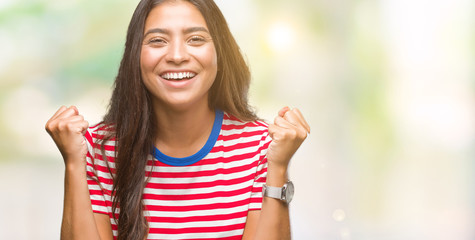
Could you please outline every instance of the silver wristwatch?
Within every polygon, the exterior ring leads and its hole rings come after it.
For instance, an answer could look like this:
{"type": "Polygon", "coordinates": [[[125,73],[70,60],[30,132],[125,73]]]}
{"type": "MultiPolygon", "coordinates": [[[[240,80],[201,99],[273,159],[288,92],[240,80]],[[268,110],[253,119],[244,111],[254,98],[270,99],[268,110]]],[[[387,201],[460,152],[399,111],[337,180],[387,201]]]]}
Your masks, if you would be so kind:
{"type": "Polygon", "coordinates": [[[283,201],[289,204],[292,200],[294,193],[294,186],[292,182],[288,181],[282,186],[284,187],[276,187],[268,186],[264,184],[262,189],[264,198],[265,197],[269,197],[278,199],[283,201]]]}

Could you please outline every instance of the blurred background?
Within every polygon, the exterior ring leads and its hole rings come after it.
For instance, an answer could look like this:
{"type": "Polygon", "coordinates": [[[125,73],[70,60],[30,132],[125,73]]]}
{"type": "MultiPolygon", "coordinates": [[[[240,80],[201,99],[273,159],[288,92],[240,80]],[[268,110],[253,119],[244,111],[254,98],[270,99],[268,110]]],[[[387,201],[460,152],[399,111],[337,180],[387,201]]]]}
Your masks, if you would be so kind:
{"type": "MultiPolygon", "coordinates": [[[[291,206],[292,233],[295,240],[396,240],[417,239],[444,240],[448,239],[467,240],[475,238],[475,2],[470,0],[291,0],[216,0],[251,67],[253,80],[250,99],[261,117],[272,121],[279,108],[286,105],[300,107],[312,128],[311,134],[292,160],[290,175],[296,186],[296,194],[291,206]]],[[[122,0],[19,0],[0,0],[0,239],[58,239],[62,213],[63,179],[64,166],[60,154],[44,129],[45,123],[60,105],[76,105],[90,123],[98,122],[104,114],[123,50],[127,25],[138,1],[122,0]]]]}

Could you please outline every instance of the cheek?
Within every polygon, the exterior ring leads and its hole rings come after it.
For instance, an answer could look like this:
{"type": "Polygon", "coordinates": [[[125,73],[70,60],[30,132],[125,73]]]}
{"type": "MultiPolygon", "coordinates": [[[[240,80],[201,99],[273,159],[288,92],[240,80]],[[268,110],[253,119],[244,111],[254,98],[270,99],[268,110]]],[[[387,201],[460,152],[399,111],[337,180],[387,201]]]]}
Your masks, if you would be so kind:
{"type": "Polygon", "coordinates": [[[189,54],[194,58],[204,67],[208,70],[215,69],[217,68],[217,54],[215,48],[213,44],[209,44],[203,47],[197,48],[190,47],[188,50],[189,54]]]}
{"type": "Polygon", "coordinates": [[[218,66],[218,62],[216,53],[215,52],[212,63],[216,70],[217,70],[218,66]]]}
{"type": "Polygon", "coordinates": [[[216,75],[217,69],[218,68],[217,63],[217,54],[213,46],[210,50],[209,48],[204,55],[207,66],[212,73],[212,75],[216,75]]]}
{"type": "Polygon", "coordinates": [[[141,69],[143,74],[146,74],[147,71],[152,71],[156,65],[158,60],[157,56],[155,56],[154,51],[148,50],[150,49],[143,48],[141,52],[140,63],[141,69]]]}
{"type": "Polygon", "coordinates": [[[217,53],[215,48],[213,44],[213,48],[210,54],[211,54],[211,57],[210,58],[212,59],[211,62],[213,66],[217,69],[217,64],[218,62],[217,57],[217,53]]]}

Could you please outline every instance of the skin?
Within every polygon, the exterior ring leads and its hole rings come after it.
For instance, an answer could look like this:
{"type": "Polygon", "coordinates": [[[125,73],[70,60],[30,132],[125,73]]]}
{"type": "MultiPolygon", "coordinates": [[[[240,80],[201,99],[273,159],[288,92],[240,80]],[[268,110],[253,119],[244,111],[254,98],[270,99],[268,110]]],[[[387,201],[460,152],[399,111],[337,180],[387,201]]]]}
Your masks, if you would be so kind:
{"type": "MultiPolygon", "coordinates": [[[[274,119],[274,123],[269,125],[269,134],[272,140],[267,152],[268,167],[267,172],[266,185],[271,186],[282,187],[288,179],[287,175],[288,165],[292,156],[297,150],[310,132],[310,128],[300,111],[296,108],[292,109],[285,107],[278,112],[278,116],[274,119]]],[[[291,239],[288,205],[278,199],[263,197],[262,211],[249,211],[243,238],[243,240],[257,239],[261,240],[291,239]]]]}
{"type": "MultiPolygon", "coordinates": [[[[217,72],[216,51],[203,17],[195,7],[187,2],[178,1],[176,2],[166,2],[154,8],[147,18],[144,32],[145,36],[141,53],[141,70],[145,85],[153,96],[153,106],[158,122],[158,129],[163,129],[156,133],[156,144],[163,153],[175,157],[188,156],[198,151],[205,143],[213,125],[214,111],[208,108],[208,91],[214,80],[217,72]],[[160,76],[162,72],[186,69],[197,74],[193,80],[183,86],[170,85],[160,76]]],[[[89,125],[74,106],[68,107],[62,106],[45,125],[46,130],[52,137],[63,157],[65,165],[65,189],[63,219],[61,234],[61,239],[113,239],[109,216],[92,212],[86,177],[86,161],[87,147],[83,136],[89,125]]],[[[310,132],[310,127],[298,109],[283,107],[278,113],[273,123],[269,125],[269,133],[272,140],[267,153],[268,165],[267,185],[281,187],[287,180],[287,170],[290,159],[310,132]]],[[[244,233],[243,239],[290,239],[290,227],[288,206],[280,200],[264,197],[261,211],[249,211],[244,233]]]]}
{"type": "Polygon", "coordinates": [[[161,152],[173,157],[186,157],[198,151],[205,143],[211,131],[214,118],[214,111],[208,108],[208,92],[215,79],[217,72],[217,56],[215,47],[203,16],[190,2],[166,2],[152,9],[145,22],[144,37],[141,54],[141,70],[145,85],[149,91],[154,96],[153,103],[154,110],[160,131],[156,133],[156,144],[161,152]],[[191,72],[197,75],[189,80],[180,80],[179,83],[186,83],[182,86],[175,86],[176,81],[169,81],[160,76],[168,72],[191,72]]]}
{"type": "Polygon", "coordinates": [[[154,97],[153,101],[155,109],[165,108],[164,112],[172,111],[177,112],[188,110],[193,107],[207,102],[209,90],[215,79],[217,72],[217,56],[214,44],[209,33],[205,20],[201,14],[190,2],[167,2],[152,9],[145,22],[144,37],[141,53],[141,70],[145,86],[154,97]],[[197,75],[190,80],[170,81],[159,76],[168,72],[192,72],[197,75]],[[170,83],[185,83],[185,86],[171,86],[170,83]]]}
{"type": "Polygon", "coordinates": [[[109,217],[103,214],[93,214],[86,177],[86,160],[87,148],[85,140],[83,136],[89,125],[79,113],[78,109],[74,106],[68,107],[62,106],[58,110],[48,121],[45,127],[47,131],[53,139],[61,153],[65,164],[65,187],[64,196],[63,217],[61,229],[61,239],[112,239],[112,232],[109,221],[109,217]]]}

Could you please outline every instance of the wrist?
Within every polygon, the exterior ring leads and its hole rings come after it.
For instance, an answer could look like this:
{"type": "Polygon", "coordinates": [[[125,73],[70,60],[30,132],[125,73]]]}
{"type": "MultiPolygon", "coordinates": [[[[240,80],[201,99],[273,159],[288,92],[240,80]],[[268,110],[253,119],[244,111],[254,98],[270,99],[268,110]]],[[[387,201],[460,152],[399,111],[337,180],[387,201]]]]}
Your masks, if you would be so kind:
{"type": "Polygon", "coordinates": [[[64,159],[65,165],[65,170],[69,172],[86,172],[86,161],[75,159],[66,158],[64,159]]]}
{"type": "Polygon", "coordinates": [[[291,181],[287,181],[282,187],[278,187],[263,185],[262,194],[263,192],[263,197],[268,197],[276,199],[282,201],[287,204],[288,204],[292,201],[294,193],[294,186],[292,182],[291,181]]]}
{"type": "Polygon", "coordinates": [[[271,164],[269,162],[267,169],[266,185],[280,187],[288,181],[288,178],[287,167],[280,166],[271,164]]]}

